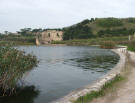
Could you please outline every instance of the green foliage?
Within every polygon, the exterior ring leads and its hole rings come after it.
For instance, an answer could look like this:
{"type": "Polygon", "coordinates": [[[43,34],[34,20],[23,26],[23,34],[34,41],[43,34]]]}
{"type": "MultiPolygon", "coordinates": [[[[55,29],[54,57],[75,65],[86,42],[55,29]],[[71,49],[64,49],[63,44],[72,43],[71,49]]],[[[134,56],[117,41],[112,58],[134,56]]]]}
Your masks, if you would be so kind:
{"type": "Polygon", "coordinates": [[[129,29],[124,28],[120,29],[114,29],[112,30],[108,29],[104,30],[100,30],[98,33],[99,38],[100,37],[105,36],[103,37],[108,36],[123,36],[121,35],[125,36],[129,35],[133,35],[135,31],[135,29],[129,29]]]}
{"type": "Polygon", "coordinates": [[[35,44],[35,37],[33,36],[29,36],[15,35],[0,35],[0,44],[1,46],[4,42],[7,43],[5,42],[10,43],[11,43],[11,42],[15,44],[16,45],[22,44],[21,45],[25,44],[23,45],[28,44],[35,44]]]}
{"type": "Polygon", "coordinates": [[[91,18],[91,20],[87,19],[77,24],[63,29],[64,33],[64,40],[77,39],[86,39],[96,37],[101,37],[118,36],[122,36],[133,35],[135,31],[134,27],[133,29],[134,24],[130,25],[132,24],[129,24],[135,22],[135,18],[128,18],[124,19],[116,18],[91,18]]]}
{"type": "Polygon", "coordinates": [[[93,19],[92,17],[90,21],[91,22],[95,21],[94,17],[93,19]]]}
{"type": "Polygon", "coordinates": [[[123,24],[121,20],[116,18],[104,18],[102,19],[97,19],[97,21],[96,21],[99,26],[104,27],[113,27],[122,26],[123,24]]]}
{"type": "Polygon", "coordinates": [[[34,29],[30,31],[33,33],[42,32],[42,29],[40,27],[39,29],[34,29]]]}
{"type": "Polygon", "coordinates": [[[25,52],[17,50],[18,49],[13,48],[6,46],[8,47],[0,47],[0,89],[1,87],[4,91],[8,90],[12,90],[15,87],[17,82],[19,81],[17,80],[20,80],[25,72],[32,69],[38,62],[35,56],[34,56],[30,54],[27,54],[26,56],[25,52]]]}
{"type": "Polygon", "coordinates": [[[131,23],[135,23],[135,18],[128,18],[128,22],[131,23]]]}
{"type": "Polygon", "coordinates": [[[42,32],[43,30],[41,28],[37,29],[27,28],[22,28],[24,29],[20,29],[20,31],[17,31],[17,33],[23,36],[36,36],[37,34],[42,32]]]}
{"type": "Polygon", "coordinates": [[[59,28],[55,29],[56,28],[52,29],[48,29],[50,28],[46,29],[38,28],[39,29],[35,28],[36,29],[28,28],[23,28],[25,29],[20,29],[20,31],[17,31],[19,35],[20,34],[23,36],[27,36],[25,37],[29,36],[27,37],[39,35],[41,32],[48,30],[55,30],[59,31],[63,30],[59,28]]]}
{"type": "Polygon", "coordinates": [[[84,25],[89,23],[91,21],[87,19],[85,20],[78,24],[84,25]]]}
{"type": "Polygon", "coordinates": [[[19,33],[24,36],[28,36],[32,35],[31,28],[23,28],[25,29],[21,29],[19,33]]]}
{"type": "Polygon", "coordinates": [[[88,94],[85,96],[80,97],[76,102],[73,103],[86,103],[93,100],[93,98],[95,98],[99,97],[104,96],[104,92],[101,90],[99,91],[93,91],[89,94],[88,94]]]}
{"type": "Polygon", "coordinates": [[[1,39],[4,41],[13,41],[26,42],[33,42],[34,43],[35,42],[35,38],[33,37],[8,37],[1,39]]]}
{"type": "Polygon", "coordinates": [[[71,27],[67,28],[64,29],[64,35],[63,39],[65,40],[74,39],[85,39],[93,37],[93,35],[91,30],[87,25],[83,25],[88,22],[90,21],[87,20],[85,21],[83,21],[83,22],[71,27]]]}
{"type": "Polygon", "coordinates": [[[88,103],[94,99],[95,98],[97,98],[105,95],[105,91],[110,88],[112,88],[114,84],[120,81],[124,80],[125,79],[121,76],[117,75],[112,81],[106,83],[101,89],[102,90],[96,91],[91,91],[93,92],[86,94],[88,95],[82,96],[75,101],[74,103],[88,103]]]}
{"type": "Polygon", "coordinates": [[[128,41],[128,36],[116,36],[112,37],[103,37],[97,38],[99,37],[87,39],[77,39],[71,40],[57,41],[58,42],[53,41],[52,44],[59,44],[74,45],[100,45],[102,42],[107,41],[111,41],[116,42],[114,43],[120,45],[124,45],[128,44],[129,40],[128,41]]]}
{"type": "Polygon", "coordinates": [[[129,43],[128,46],[128,50],[135,52],[135,41],[133,41],[129,43]]]}

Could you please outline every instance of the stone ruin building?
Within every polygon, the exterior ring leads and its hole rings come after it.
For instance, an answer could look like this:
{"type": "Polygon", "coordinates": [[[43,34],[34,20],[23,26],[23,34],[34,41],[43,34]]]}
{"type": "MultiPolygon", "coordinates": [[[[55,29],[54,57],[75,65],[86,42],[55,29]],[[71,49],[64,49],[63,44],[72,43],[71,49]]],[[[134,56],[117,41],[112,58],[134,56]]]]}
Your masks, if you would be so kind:
{"type": "Polygon", "coordinates": [[[63,39],[63,31],[55,30],[47,30],[41,33],[41,34],[37,36],[36,41],[37,46],[38,45],[43,44],[48,44],[52,42],[53,41],[62,41],[63,39]]]}

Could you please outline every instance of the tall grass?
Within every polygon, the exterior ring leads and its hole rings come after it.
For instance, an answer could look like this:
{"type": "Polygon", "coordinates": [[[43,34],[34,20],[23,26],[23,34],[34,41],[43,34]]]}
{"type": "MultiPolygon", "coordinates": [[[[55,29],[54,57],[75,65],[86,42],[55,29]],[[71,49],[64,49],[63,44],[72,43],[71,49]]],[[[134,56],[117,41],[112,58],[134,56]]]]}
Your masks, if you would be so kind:
{"type": "Polygon", "coordinates": [[[100,43],[100,47],[103,48],[107,49],[111,49],[115,48],[116,45],[115,42],[111,41],[104,41],[100,43]]]}
{"type": "Polygon", "coordinates": [[[104,37],[100,38],[96,37],[98,38],[83,39],[77,39],[62,41],[53,41],[52,44],[60,44],[75,45],[99,45],[103,42],[108,41],[112,41],[116,43],[116,44],[120,44],[124,45],[128,43],[126,42],[130,42],[128,40],[128,36],[120,36],[116,37],[112,36],[113,37],[104,37]]]}
{"type": "Polygon", "coordinates": [[[0,88],[2,89],[1,92],[7,93],[5,92],[14,90],[18,81],[19,80],[20,80],[25,72],[32,69],[33,67],[37,65],[38,61],[36,57],[30,54],[28,54],[26,55],[24,51],[20,51],[14,48],[8,46],[4,47],[0,47],[0,88]]]}

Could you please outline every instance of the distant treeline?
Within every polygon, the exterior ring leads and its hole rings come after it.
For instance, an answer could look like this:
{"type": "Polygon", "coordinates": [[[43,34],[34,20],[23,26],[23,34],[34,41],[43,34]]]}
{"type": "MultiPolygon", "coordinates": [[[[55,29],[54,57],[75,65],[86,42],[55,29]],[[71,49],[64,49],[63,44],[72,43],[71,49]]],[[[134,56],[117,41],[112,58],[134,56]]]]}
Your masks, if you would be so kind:
{"type": "Polygon", "coordinates": [[[34,40],[35,36],[40,34],[40,33],[45,31],[48,30],[54,30],[63,31],[64,33],[63,38],[64,40],[77,39],[85,39],[97,37],[101,37],[118,36],[122,36],[133,35],[135,32],[135,18],[115,18],[109,17],[111,18],[95,18],[87,19],[75,25],[69,26],[71,27],[67,27],[60,29],[44,29],[40,28],[36,29],[28,28],[21,29],[16,33],[20,35],[21,36],[18,36],[13,33],[11,33],[7,31],[4,33],[9,35],[7,37],[5,36],[0,35],[0,39],[5,39],[9,40],[14,39],[15,41],[15,39],[19,41],[23,41],[34,42],[34,40]],[[28,38],[34,38],[32,39],[26,39],[28,38]],[[22,35],[22,39],[21,37],[22,35]],[[13,37],[15,38],[12,38],[13,37]]]}
{"type": "Polygon", "coordinates": [[[15,35],[0,35],[0,41],[6,41],[19,42],[24,42],[31,43],[35,43],[35,37],[33,36],[29,36],[15,35]]]}
{"type": "Polygon", "coordinates": [[[40,33],[43,32],[47,30],[55,30],[59,31],[63,29],[43,29],[41,28],[37,29],[27,28],[23,28],[25,29],[21,29],[15,33],[10,33],[12,32],[5,31],[3,35],[3,33],[0,33],[0,41],[13,42],[17,43],[15,44],[22,43],[30,43],[35,44],[36,35],[42,34],[40,33]]]}
{"type": "Polygon", "coordinates": [[[28,37],[33,36],[34,36],[42,32],[49,30],[55,30],[59,31],[63,30],[59,28],[54,29],[56,28],[52,29],[48,29],[50,28],[45,29],[39,28],[31,29],[33,28],[22,28],[24,29],[20,29],[19,31],[16,31],[16,33],[8,32],[10,31],[5,31],[3,35],[3,33],[0,33],[0,36],[3,37],[7,35],[11,37],[11,36],[14,37],[19,36],[17,35],[26,36],[30,36],[28,37]]]}
{"type": "Polygon", "coordinates": [[[25,36],[33,36],[38,35],[38,34],[47,30],[56,30],[60,31],[62,29],[57,28],[59,29],[44,29],[40,28],[38,29],[24,28],[25,29],[20,29],[20,31],[16,32],[19,34],[25,36]]]}

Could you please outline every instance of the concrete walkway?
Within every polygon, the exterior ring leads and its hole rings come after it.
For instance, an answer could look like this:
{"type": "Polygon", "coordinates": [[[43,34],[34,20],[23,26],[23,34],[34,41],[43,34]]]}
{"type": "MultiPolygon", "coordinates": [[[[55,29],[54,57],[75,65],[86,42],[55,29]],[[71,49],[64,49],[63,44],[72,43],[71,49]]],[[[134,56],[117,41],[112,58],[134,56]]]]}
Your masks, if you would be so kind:
{"type": "Polygon", "coordinates": [[[129,65],[128,71],[129,73],[125,75],[127,78],[127,80],[122,82],[123,83],[119,83],[119,85],[114,87],[114,91],[115,92],[111,91],[110,92],[106,94],[106,96],[99,98],[95,99],[91,102],[89,103],[135,103],[135,53],[131,52],[129,52],[130,56],[130,62],[127,66],[129,65]]]}

